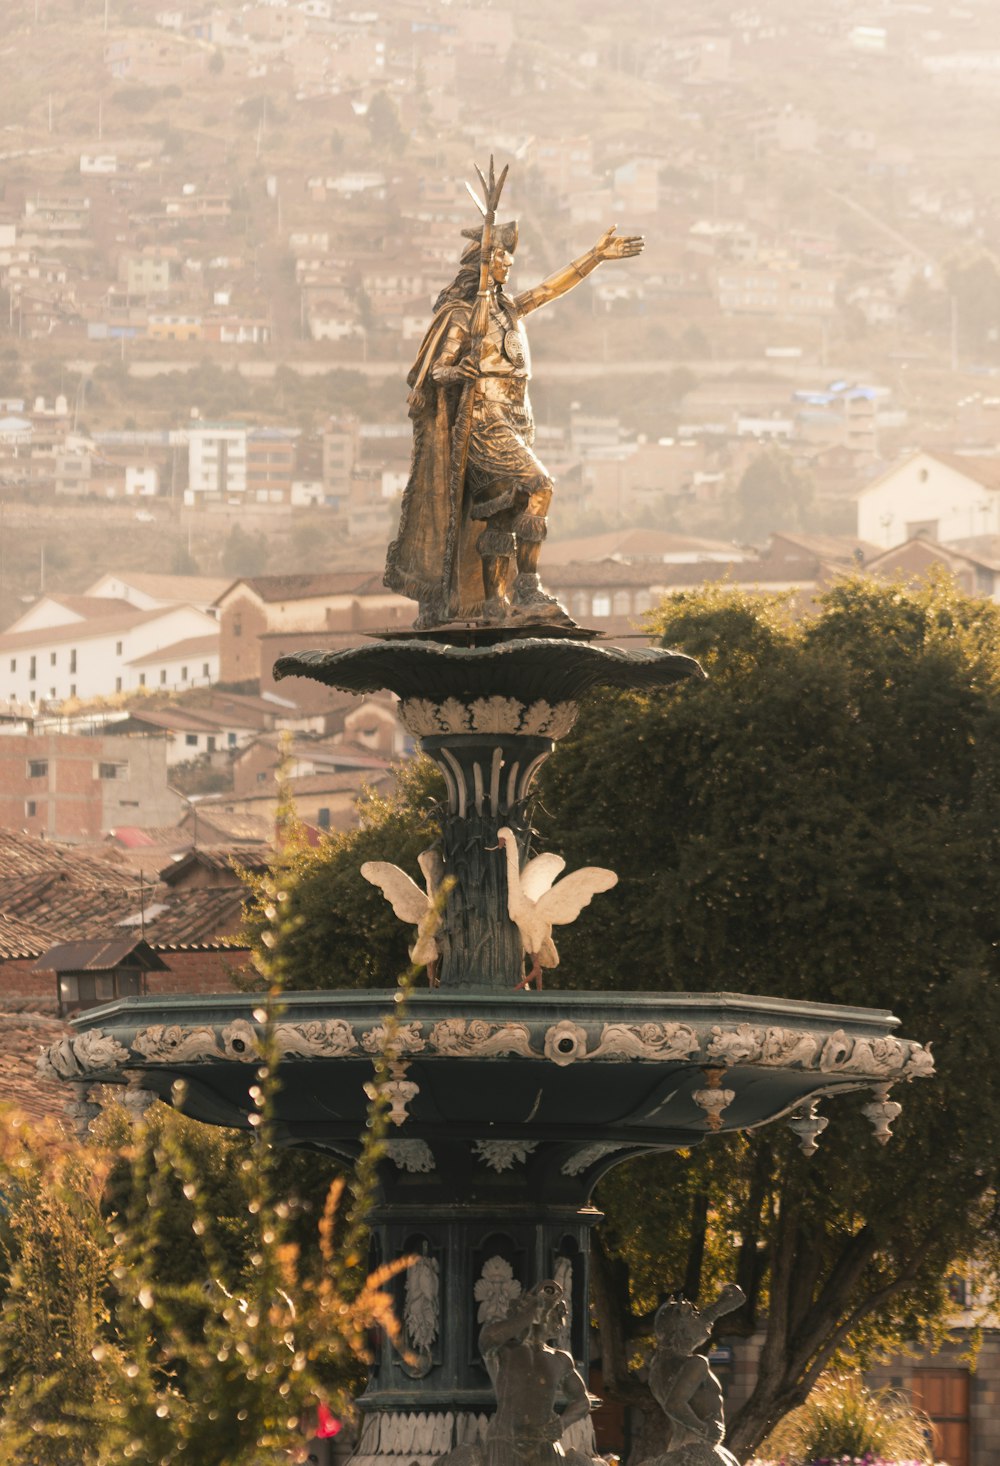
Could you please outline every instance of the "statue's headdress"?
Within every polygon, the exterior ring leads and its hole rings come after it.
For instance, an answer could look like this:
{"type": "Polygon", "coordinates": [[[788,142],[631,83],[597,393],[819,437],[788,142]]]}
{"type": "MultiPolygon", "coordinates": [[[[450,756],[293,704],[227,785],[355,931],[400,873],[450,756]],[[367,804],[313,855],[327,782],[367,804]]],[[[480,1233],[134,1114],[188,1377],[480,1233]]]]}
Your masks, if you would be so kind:
{"type": "MultiPolygon", "coordinates": [[[[515,252],[518,241],[518,224],[515,220],[493,226],[492,248],[502,247],[511,253],[515,252]]],[[[461,230],[463,237],[471,241],[464,250],[460,260],[463,265],[478,262],[482,244],[483,226],[461,230]]]]}

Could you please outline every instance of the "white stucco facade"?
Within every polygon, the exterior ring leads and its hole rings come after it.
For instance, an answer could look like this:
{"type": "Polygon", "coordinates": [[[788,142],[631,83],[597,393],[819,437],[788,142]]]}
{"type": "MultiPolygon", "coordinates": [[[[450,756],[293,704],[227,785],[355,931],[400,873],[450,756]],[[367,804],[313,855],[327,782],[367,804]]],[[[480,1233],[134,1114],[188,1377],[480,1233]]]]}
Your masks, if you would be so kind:
{"type": "Polygon", "coordinates": [[[973,536],[1000,534],[1000,458],[996,462],[995,477],[980,459],[970,459],[967,468],[956,455],[938,455],[920,450],[887,471],[858,494],[858,538],[883,548],[890,548],[921,536],[943,543],[973,536]]]}

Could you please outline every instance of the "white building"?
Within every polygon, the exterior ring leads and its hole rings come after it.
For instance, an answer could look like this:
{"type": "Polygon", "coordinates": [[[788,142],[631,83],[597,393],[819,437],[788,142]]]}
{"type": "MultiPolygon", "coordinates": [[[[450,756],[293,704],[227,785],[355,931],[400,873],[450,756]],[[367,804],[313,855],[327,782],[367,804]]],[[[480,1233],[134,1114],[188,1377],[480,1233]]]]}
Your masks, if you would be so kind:
{"type": "Polygon", "coordinates": [[[1000,458],[981,458],[920,450],[894,465],[859,492],[858,499],[858,538],[888,549],[920,536],[943,543],[975,536],[1000,534],[1000,458]]]}
{"type": "Polygon", "coordinates": [[[176,689],[218,679],[218,626],[213,617],[191,605],[143,610],[108,599],[106,613],[97,597],[46,597],[0,638],[0,702],[22,706],[59,703],[69,698],[87,699],[131,690],[145,685],[176,689]],[[191,649],[197,642],[197,656],[191,649]]]}
{"type": "Polygon", "coordinates": [[[184,504],[190,506],[208,500],[240,503],[244,501],[247,487],[247,432],[245,426],[201,424],[189,429],[189,485],[184,494],[184,504]]]}

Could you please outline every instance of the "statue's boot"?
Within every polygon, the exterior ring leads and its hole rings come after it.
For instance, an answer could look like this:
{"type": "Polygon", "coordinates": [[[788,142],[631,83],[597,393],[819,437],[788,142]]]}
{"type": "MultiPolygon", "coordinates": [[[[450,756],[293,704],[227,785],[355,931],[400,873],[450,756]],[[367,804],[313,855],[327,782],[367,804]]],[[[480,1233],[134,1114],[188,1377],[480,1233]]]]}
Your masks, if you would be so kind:
{"type": "Polygon", "coordinates": [[[561,604],[542,587],[537,568],[542,546],[542,539],[525,539],[519,534],[517,540],[516,560],[517,571],[512,590],[512,603],[515,610],[522,617],[532,617],[545,622],[553,621],[576,627],[575,623],[561,604]]]}
{"type": "Polygon", "coordinates": [[[484,606],[483,615],[485,620],[492,623],[502,623],[508,619],[511,607],[506,592],[506,585],[508,561],[507,556],[482,556],[482,569],[484,592],[484,606]]]}

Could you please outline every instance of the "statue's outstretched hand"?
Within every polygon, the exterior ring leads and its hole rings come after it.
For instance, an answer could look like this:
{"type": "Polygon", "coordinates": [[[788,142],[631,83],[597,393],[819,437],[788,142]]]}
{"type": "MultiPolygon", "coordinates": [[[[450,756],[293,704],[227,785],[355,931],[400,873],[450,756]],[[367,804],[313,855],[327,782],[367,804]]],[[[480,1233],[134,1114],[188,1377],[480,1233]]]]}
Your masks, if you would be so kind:
{"type": "Polygon", "coordinates": [[[617,225],[612,225],[601,237],[595,246],[595,251],[602,260],[620,259],[641,254],[645,243],[643,236],[617,236],[617,225]]]}

